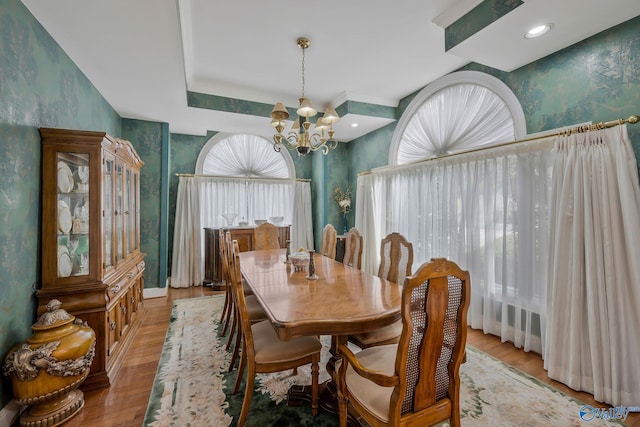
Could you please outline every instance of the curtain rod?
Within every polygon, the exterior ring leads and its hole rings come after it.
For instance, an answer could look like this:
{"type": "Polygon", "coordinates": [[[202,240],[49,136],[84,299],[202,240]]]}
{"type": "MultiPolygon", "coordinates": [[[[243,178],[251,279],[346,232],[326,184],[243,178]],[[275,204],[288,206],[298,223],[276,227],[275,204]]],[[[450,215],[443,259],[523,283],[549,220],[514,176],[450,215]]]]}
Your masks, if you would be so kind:
{"type": "MultiPolygon", "coordinates": [[[[637,124],[640,120],[639,115],[632,115],[626,119],[623,118],[615,120],[571,127],[554,133],[545,134],[521,139],[495,145],[488,147],[481,147],[444,155],[422,160],[416,162],[379,168],[380,169],[392,169],[396,167],[403,167],[454,156],[503,147],[525,142],[556,136],[565,136],[577,133],[581,133],[613,127],[627,123],[632,124],[637,124]]],[[[372,171],[366,171],[358,174],[358,176],[364,176],[372,173],[372,171]]]]}
{"type": "Polygon", "coordinates": [[[250,177],[244,177],[222,176],[211,175],[199,174],[192,174],[176,173],[175,176],[178,177],[192,177],[215,178],[228,179],[259,180],[265,180],[286,181],[309,182],[311,182],[311,179],[295,178],[296,179],[284,178],[272,178],[250,177]]]}

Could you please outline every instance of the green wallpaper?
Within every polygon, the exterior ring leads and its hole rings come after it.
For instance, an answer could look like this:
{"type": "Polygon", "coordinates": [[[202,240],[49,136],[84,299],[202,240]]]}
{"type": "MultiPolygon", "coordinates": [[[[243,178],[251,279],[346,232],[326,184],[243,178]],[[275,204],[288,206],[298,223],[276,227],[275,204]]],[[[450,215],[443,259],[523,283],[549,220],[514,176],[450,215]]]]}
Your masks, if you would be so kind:
{"type": "MultiPolygon", "coordinates": [[[[30,13],[19,0],[0,0],[0,156],[3,160],[0,164],[0,278],[0,356],[3,360],[9,349],[31,335],[31,326],[35,321],[36,300],[34,294],[40,279],[40,212],[41,146],[38,127],[55,127],[106,131],[114,135],[120,135],[120,117],[30,13]]],[[[1,384],[0,407],[4,407],[11,399],[9,383],[3,378],[1,384]]]]}
{"type": "Polygon", "coordinates": [[[128,119],[122,119],[122,126],[123,138],[130,140],[145,164],[141,169],[140,184],[140,250],[146,254],[145,261],[146,266],[145,275],[145,288],[154,287],[165,287],[167,275],[167,263],[166,250],[161,249],[162,239],[168,237],[168,226],[162,222],[163,211],[166,215],[167,207],[163,208],[163,197],[162,193],[163,181],[169,179],[163,171],[167,167],[166,163],[168,159],[163,158],[163,144],[167,127],[161,123],[128,119]]]}
{"type": "Polygon", "coordinates": [[[445,29],[445,49],[447,51],[489,25],[523,4],[524,2],[520,0],[484,0],[470,11],[445,29]]]}

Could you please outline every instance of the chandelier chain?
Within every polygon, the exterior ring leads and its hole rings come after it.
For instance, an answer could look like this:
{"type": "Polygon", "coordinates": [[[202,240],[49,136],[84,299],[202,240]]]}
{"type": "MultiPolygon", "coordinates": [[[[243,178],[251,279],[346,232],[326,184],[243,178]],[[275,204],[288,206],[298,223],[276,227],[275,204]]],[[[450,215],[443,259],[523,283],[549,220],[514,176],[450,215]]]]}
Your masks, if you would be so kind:
{"type": "Polygon", "coordinates": [[[301,95],[303,99],[305,96],[305,52],[306,48],[302,46],[302,57],[301,74],[302,88],[301,95]]]}

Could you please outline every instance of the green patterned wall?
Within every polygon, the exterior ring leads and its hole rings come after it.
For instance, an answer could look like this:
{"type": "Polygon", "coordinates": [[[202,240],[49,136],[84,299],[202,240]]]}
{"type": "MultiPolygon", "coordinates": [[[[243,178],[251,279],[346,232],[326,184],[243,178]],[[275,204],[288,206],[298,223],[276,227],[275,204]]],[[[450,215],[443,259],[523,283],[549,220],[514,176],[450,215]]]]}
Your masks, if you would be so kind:
{"type": "MultiPolygon", "coordinates": [[[[316,250],[321,249],[322,239],[322,230],[325,225],[330,223],[334,226],[338,234],[343,234],[343,217],[334,199],[334,193],[336,186],[344,191],[349,186],[354,194],[354,188],[350,185],[348,175],[350,167],[350,161],[348,149],[349,144],[339,143],[335,150],[330,151],[326,156],[319,151],[312,154],[313,160],[312,188],[314,220],[314,241],[316,250]]],[[[353,212],[347,215],[347,227],[354,226],[353,212]]]]}
{"type": "Polygon", "coordinates": [[[167,166],[163,163],[169,160],[163,158],[163,143],[165,136],[165,127],[162,123],[128,119],[122,119],[122,126],[123,138],[130,140],[144,163],[141,170],[140,183],[140,250],[146,254],[145,261],[146,266],[145,275],[145,288],[165,287],[167,275],[167,262],[166,249],[162,249],[162,238],[168,238],[168,227],[162,223],[162,215],[167,213],[168,208],[163,209],[163,196],[162,192],[163,180],[168,178],[163,171],[167,166]]]}
{"type": "MultiPolygon", "coordinates": [[[[119,116],[19,0],[0,0],[0,156],[3,160],[0,164],[0,283],[0,357],[2,361],[10,348],[32,335],[31,325],[36,321],[34,292],[40,279],[40,210],[41,148],[38,127],[54,127],[104,131],[116,136],[120,135],[121,125],[119,116]]],[[[1,384],[0,407],[4,407],[11,398],[9,383],[3,378],[1,384]]]]}

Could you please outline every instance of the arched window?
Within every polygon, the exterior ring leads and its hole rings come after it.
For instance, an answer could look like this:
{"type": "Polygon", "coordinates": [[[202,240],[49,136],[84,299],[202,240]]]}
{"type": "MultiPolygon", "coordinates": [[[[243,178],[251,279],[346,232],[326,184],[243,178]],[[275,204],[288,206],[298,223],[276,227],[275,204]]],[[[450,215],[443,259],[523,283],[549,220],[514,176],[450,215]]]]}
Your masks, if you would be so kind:
{"type": "Polygon", "coordinates": [[[290,179],[295,178],[295,168],[290,154],[285,150],[277,153],[273,148],[273,144],[264,138],[256,135],[218,133],[207,142],[201,151],[196,164],[196,174],[233,177],[274,178],[290,179]]]}
{"type": "Polygon", "coordinates": [[[399,122],[392,139],[389,156],[389,165],[400,165],[440,156],[515,140],[527,134],[523,112],[519,102],[511,90],[501,81],[494,77],[484,73],[473,71],[463,71],[450,74],[425,87],[410,103],[399,122]]]}

